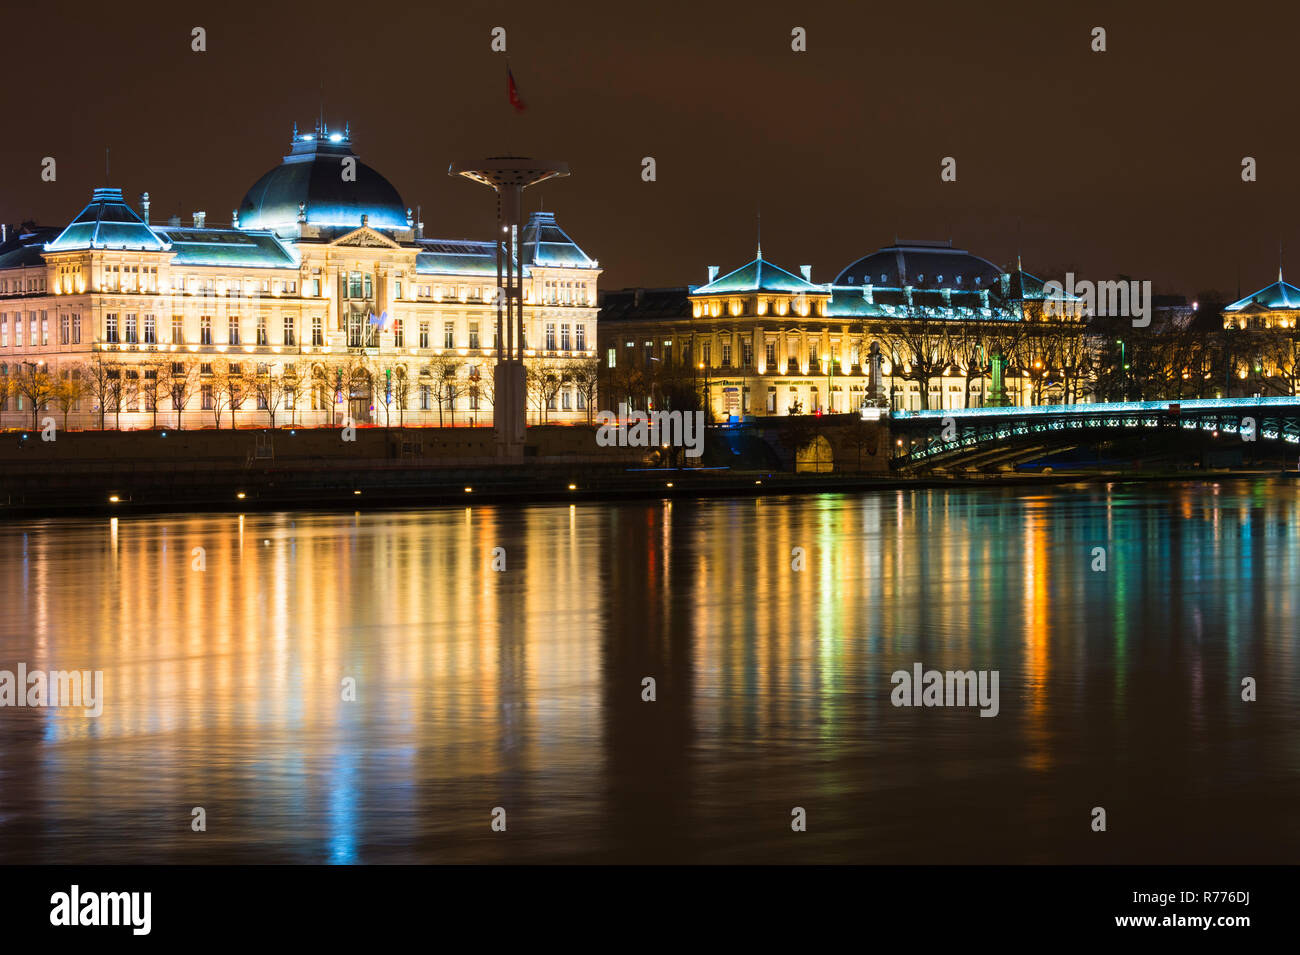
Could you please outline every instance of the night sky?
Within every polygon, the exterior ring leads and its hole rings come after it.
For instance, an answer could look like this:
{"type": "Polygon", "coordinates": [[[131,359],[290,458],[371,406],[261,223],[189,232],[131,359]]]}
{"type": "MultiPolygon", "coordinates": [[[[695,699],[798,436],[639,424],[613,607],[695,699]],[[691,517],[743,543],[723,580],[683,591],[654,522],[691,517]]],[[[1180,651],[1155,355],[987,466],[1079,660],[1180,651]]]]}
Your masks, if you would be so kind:
{"type": "Polygon", "coordinates": [[[132,199],[149,190],[156,220],[206,209],[210,225],[226,221],[248,187],[286,153],[293,122],[310,131],[322,107],[331,127],[350,122],[358,156],[390,179],[410,206],[422,205],[427,236],[487,238],[495,210],[485,189],[445,175],[450,160],[510,152],[569,161],[573,175],[527,196],[528,209],[540,201],[603,268],[602,288],[703,283],[710,263],[729,271],[753,257],[756,209],[761,206],[764,255],[789,269],[810,262],[815,281],[827,281],[852,260],[898,238],[946,239],[1005,266],[1021,251],[1026,268],[1048,278],[1072,267],[1081,278],[1104,279],[1122,273],[1189,296],[1217,288],[1230,298],[1274,281],[1281,241],[1285,266],[1300,281],[1294,48],[1300,16],[1273,5],[1078,3],[1003,4],[632,3],[291,3],[25,4],[6,8],[0,46],[4,60],[0,220],[65,224],[104,181],[104,146],[112,147],[112,182],[132,199]],[[490,29],[507,28],[510,63],[528,110],[516,116],[506,101],[504,56],[490,51],[490,29]],[[939,181],[943,156],[957,158],[957,183],[939,181]],[[39,180],[43,156],[57,158],[57,183],[39,180]],[[1092,27],[1106,27],[1108,52],[1090,51],[1092,27]],[[808,53],[790,51],[794,26],[807,28],[808,53]],[[190,51],[193,26],[207,29],[208,52],[190,51]],[[1243,156],[1258,160],[1258,182],[1241,182],[1243,156]],[[641,181],[643,156],[657,159],[658,182],[641,181]]]}

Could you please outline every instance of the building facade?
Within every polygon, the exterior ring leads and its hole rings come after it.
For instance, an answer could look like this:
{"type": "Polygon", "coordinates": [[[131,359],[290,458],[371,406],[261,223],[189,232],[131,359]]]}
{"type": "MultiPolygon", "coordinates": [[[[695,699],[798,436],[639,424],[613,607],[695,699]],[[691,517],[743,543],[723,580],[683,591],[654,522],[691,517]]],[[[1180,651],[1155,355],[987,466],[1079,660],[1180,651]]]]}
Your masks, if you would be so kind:
{"type": "MultiPolygon", "coordinates": [[[[325,424],[490,425],[496,320],[496,249],[493,241],[428,238],[389,180],[358,160],[349,136],[320,127],[312,134],[294,133],[289,155],[252,185],[226,226],[210,226],[200,211],[189,225],[152,222],[147,192],[136,210],[117,188],[101,188],[67,227],[7,230],[0,252],[0,425],[29,426],[43,413],[74,427],[210,427],[325,424]]],[[[553,213],[533,213],[521,235],[524,270],[526,357],[530,367],[530,420],[585,421],[594,390],[583,383],[594,378],[599,267],[559,226],[553,213]]]]}
{"type": "Polygon", "coordinates": [[[689,394],[703,395],[714,417],[848,412],[873,407],[907,410],[962,408],[993,404],[1062,403],[1086,399],[1079,386],[1079,372],[1088,359],[1083,306],[1076,297],[1048,303],[1043,282],[1019,268],[1005,272],[988,261],[942,242],[907,242],[885,247],[852,263],[827,284],[814,283],[808,265],[795,274],[764,259],[760,248],[754,260],[722,277],[710,266],[707,284],[698,287],[606,293],[601,310],[601,360],[613,401],[668,401],[689,394]]]}

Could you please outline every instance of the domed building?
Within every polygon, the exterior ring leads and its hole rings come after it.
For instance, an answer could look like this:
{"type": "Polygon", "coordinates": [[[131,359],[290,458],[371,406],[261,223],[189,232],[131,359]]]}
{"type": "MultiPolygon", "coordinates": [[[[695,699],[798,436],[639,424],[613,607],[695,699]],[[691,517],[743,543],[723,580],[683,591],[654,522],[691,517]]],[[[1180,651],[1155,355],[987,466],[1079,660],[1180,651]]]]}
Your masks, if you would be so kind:
{"type": "Polygon", "coordinates": [[[360,161],[351,148],[349,127],[342,133],[330,133],[294,134],[291,150],[280,165],[268,171],[248,191],[236,212],[240,228],[255,230],[267,229],[282,235],[296,235],[300,223],[322,228],[354,228],[361,225],[363,216],[370,228],[404,230],[414,227],[411,213],[392,184],[380,174],[360,161]]]}
{"type": "Polygon", "coordinates": [[[913,241],[885,247],[859,259],[841,271],[832,282],[832,286],[876,286],[893,288],[977,290],[990,287],[998,281],[1003,271],[987,260],[952,246],[951,242],[927,242],[913,241]]]}
{"type": "MultiPolygon", "coordinates": [[[[323,125],[310,133],[293,132],[288,155],[251,185],[225,225],[212,223],[205,212],[194,212],[191,223],[152,221],[148,192],[133,206],[118,188],[96,188],[87,206],[63,229],[29,230],[0,242],[0,376],[39,366],[81,386],[68,424],[87,427],[211,427],[361,423],[392,424],[492,424],[489,383],[496,353],[496,247],[493,240],[428,238],[395,186],[354,152],[350,128],[332,132],[323,125]]],[[[587,421],[592,397],[565,368],[595,361],[598,262],[586,254],[548,213],[534,213],[521,233],[527,360],[548,364],[560,386],[533,396],[533,420],[587,421]]],[[[32,411],[13,397],[0,405],[0,423],[31,423],[32,411]]]]}

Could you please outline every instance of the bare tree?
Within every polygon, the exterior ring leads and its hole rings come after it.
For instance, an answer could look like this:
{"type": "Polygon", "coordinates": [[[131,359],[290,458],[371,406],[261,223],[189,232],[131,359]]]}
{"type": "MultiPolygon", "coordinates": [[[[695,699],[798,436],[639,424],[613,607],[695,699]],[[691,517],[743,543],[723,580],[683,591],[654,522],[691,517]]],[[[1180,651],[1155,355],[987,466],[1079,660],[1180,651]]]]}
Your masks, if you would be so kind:
{"type": "Polygon", "coordinates": [[[230,412],[232,429],[237,428],[236,415],[241,409],[244,402],[252,392],[252,387],[248,378],[244,375],[243,364],[235,362],[231,362],[226,365],[225,373],[222,377],[222,383],[226,395],[228,408],[230,412]]]}
{"type": "Polygon", "coordinates": [[[54,400],[62,414],[64,431],[68,429],[68,419],[70,411],[77,407],[85,391],[85,385],[81,376],[82,369],[77,365],[70,368],[66,367],[61,370],[60,378],[54,396],[54,400]]]}
{"type": "Polygon", "coordinates": [[[209,371],[204,378],[201,388],[207,392],[205,396],[210,399],[215,428],[221,430],[221,416],[229,401],[229,393],[227,389],[227,380],[229,376],[228,364],[224,361],[215,361],[207,364],[209,371]]]}
{"type": "Polygon", "coordinates": [[[429,373],[433,380],[434,395],[439,411],[439,426],[443,426],[443,411],[445,406],[449,406],[454,425],[454,403],[457,396],[462,393],[463,385],[459,375],[459,363],[454,357],[439,354],[431,359],[428,366],[429,373]]]}
{"type": "Polygon", "coordinates": [[[273,430],[276,426],[276,413],[284,397],[284,390],[280,376],[276,374],[269,363],[259,363],[250,386],[259,409],[267,412],[269,425],[273,430]]]}
{"type": "Polygon", "coordinates": [[[179,431],[182,427],[182,416],[187,403],[197,384],[197,364],[192,358],[167,361],[160,370],[162,377],[162,391],[169,398],[171,406],[176,415],[176,427],[179,431]]]}
{"type": "Polygon", "coordinates": [[[296,365],[290,364],[286,368],[280,379],[280,386],[286,408],[290,414],[291,426],[296,425],[296,415],[299,403],[303,394],[304,384],[298,375],[296,365]]]}
{"type": "Polygon", "coordinates": [[[43,362],[23,361],[15,365],[9,384],[10,389],[17,395],[29,402],[32,415],[32,429],[39,430],[39,413],[55,395],[58,382],[50,372],[48,366],[43,362]]]}
{"type": "Polygon", "coordinates": [[[404,427],[404,413],[408,405],[411,391],[411,385],[406,366],[398,365],[393,371],[392,388],[393,394],[397,407],[399,418],[399,427],[404,427]]]}
{"type": "Polygon", "coordinates": [[[907,319],[891,327],[881,338],[881,344],[890,362],[892,376],[919,383],[921,409],[929,409],[930,382],[941,376],[943,369],[951,363],[950,327],[943,321],[922,313],[916,317],[907,319]]]}
{"type": "Polygon", "coordinates": [[[594,357],[585,359],[574,359],[568,363],[568,374],[584,404],[587,423],[592,423],[599,396],[600,361],[594,357]]]}
{"type": "Polygon", "coordinates": [[[110,409],[115,409],[120,405],[121,389],[120,365],[112,361],[104,361],[101,355],[84,366],[86,385],[99,413],[99,427],[102,432],[106,427],[106,415],[110,409]]]}
{"type": "Polygon", "coordinates": [[[162,359],[150,359],[143,367],[143,376],[138,386],[139,392],[145,399],[146,408],[152,415],[152,427],[157,430],[160,400],[166,395],[166,374],[167,362],[162,359]]]}
{"type": "Polygon", "coordinates": [[[550,405],[561,388],[561,376],[555,363],[541,356],[535,356],[525,361],[525,380],[526,392],[537,411],[539,425],[547,420],[550,405]]]}

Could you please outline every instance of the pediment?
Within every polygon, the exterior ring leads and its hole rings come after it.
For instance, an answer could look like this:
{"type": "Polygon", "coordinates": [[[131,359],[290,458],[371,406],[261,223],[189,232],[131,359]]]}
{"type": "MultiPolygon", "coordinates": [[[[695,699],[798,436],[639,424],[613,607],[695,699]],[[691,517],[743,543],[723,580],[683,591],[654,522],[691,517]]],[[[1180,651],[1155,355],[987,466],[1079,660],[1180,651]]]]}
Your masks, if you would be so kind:
{"type": "Polygon", "coordinates": [[[392,249],[401,249],[400,245],[391,239],[368,227],[362,226],[336,239],[331,245],[338,247],[358,247],[392,249]]]}

